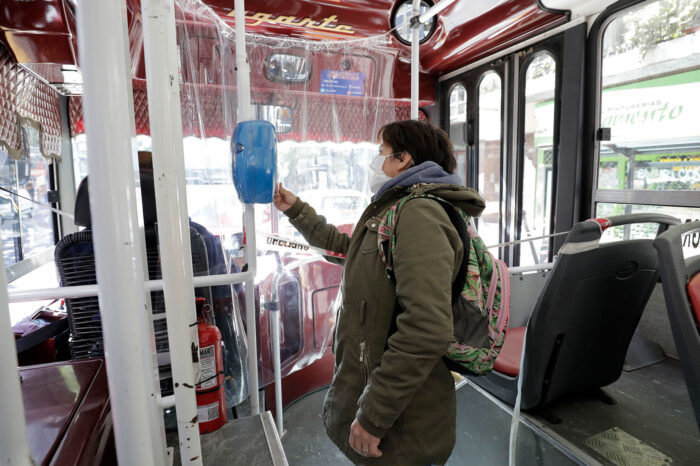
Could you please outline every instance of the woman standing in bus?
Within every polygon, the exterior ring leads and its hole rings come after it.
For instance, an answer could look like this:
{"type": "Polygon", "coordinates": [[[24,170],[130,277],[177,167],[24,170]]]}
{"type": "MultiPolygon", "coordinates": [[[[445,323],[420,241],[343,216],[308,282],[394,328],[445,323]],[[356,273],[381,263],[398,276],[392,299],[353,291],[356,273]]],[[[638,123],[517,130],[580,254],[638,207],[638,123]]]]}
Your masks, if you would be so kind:
{"type": "Polygon", "coordinates": [[[451,144],[445,132],[425,122],[410,120],[391,123],[381,128],[379,153],[370,166],[370,187],[375,195],[359,220],[352,237],[341,233],[308,205],[280,185],[274,197],[274,205],[285,214],[311,245],[346,254],[341,307],[336,324],[334,344],[335,373],[324,403],[323,418],[328,435],[350,460],[358,464],[424,465],[446,463],[455,442],[456,407],[453,379],[442,358],[452,339],[451,286],[460,267],[464,251],[460,237],[444,209],[438,202],[425,198],[414,199],[403,207],[396,228],[396,250],[394,254],[394,281],[387,276],[377,245],[377,230],[382,216],[417,184],[430,184],[430,193],[444,198],[472,216],[478,216],[486,204],[474,190],[460,185],[451,144]]]}

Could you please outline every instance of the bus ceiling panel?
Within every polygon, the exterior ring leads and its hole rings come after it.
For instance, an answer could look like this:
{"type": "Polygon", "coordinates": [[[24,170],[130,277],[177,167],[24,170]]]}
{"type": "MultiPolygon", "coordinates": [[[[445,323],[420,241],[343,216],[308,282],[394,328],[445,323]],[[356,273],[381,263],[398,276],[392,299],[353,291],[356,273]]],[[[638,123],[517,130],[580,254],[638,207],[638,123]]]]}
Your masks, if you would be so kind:
{"type": "Polygon", "coordinates": [[[23,64],[32,63],[50,63],[75,65],[77,53],[77,43],[75,39],[75,17],[69,10],[64,0],[45,0],[40,2],[5,1],[0,8],[0,40],[5,43],[16,61],[23,64]]]}
{"type": "Polygon", "coordinates": [[[447,25],[453,24],[452,28],[443,30],[443,36],[435,37],[424,45],[421,51],[421,63],[423,70],[433,73],[443,73],[480,59],[561,24],[567,21],[567,15],[549,13],[540,9],[535,0],[508,0],[495,4],[492,8],[478,16],[465,21],[452,23],[446,19],[439,21],[447,25]]]}
{"type": "MultiPolygon", "coordinates": [[[[293,41],[281,43],[279,52],[292,55],[301,55],[309,60],[313,69],[310,75],[311,82],[304,88],[304,82],[288,83],[268,79],[266,68],[267,56],[252,50],[248,58],[251,65],[251,83],[257,82],[277,95],[281,89],[307,90],[320,88],[321,70],[340,70],[363,73],[365,94],[398,99],[410,98],[410,83],[406,76],[410,74],[409,48],[401,44],[393,35],[389,35],[387,45],[382,47],[363,47],[356,40],[388,33],[393,2],[379,1],[357,1],[336,2],[276,2],[268,1],[246,2],[246,30],[253,34],[281,39],[304,39],[316,42],[325,41],[333,45],[327,50],[317,47],[304,49],[304,45],[293,41]],[[347,48],[337,47],[344,40],[352,41],[347,48]],[[373,82],[374,76],[384,78],[379,82],[373,82]]],[[[202,22],[206,8],[210,8],[229,28],[234,26],[230,2],[221,0],[206,0],[196,12],[194,0],[180,3],[189,11],[176,17],[181,53],[187,48],[200,69],[183,72],[184,82],[216,85],[216,70],[221,67],[226,46],[219,43],[222,37],[211,23],[202,22]]],[[[132,47],[133,77],[145,80],[145,69],[142,50],[137,50],[140,31],[140,23],[129,24],[132,47]]],[[[421,77],[421,96],[427,105],[434,101],[434,78],[424,73],[421,77]]],[[[235,53],[235,46],[230,44],[231,54],[235,53]]]]}
{"type": "Polygon", "coordinates": [[[47,0],[30,2],[13,0],[5,0],[0,5],[0,29],[4,31],[41,31],[47,34],[58,34],[66,32],[67,28],[64,12],[64,4],[63,0],[47,0]]]}
{"type": "MultiPolygon", "coordinates": [[[[299,0],[293,1],[281,0],[247,0],[245,4],[246,10],[246,30],[266,34],[321,40],[339,40],[366,37],[385,33],[389,28],[390,16],[395,0],[299,0]]],[[[229,0],[203,0],[203,2],[232,26],[234,22],[233,2],[229,0]]]]}
{"type": "MultiPolygon", "coordinates": [[[[421,65],[422,71],[421,96],[430,101],[434,100],[433,85],[434,76],[486,56],[565,22],[568,16],[544,11],[535,0],[505,0],[497,2],[459,0],[438,13],[435,32],[421,47],[421,65]]],[[[391,0],[301,0],[292,2],[276,0],[247,0],[246,5],[246,30],[262,35],[336,42],[386,34],[391,28],[391,19],[398,2],[391,0]]],[[[0,7],[0,36],[15,57],[23,64],[49,64],[78,66],[75,42],[75,13],[73,0],[48,0],[41,2],[13,2],[11,7],[0,7]]],[[[126,4],[132,60],[132,73],[135,78],[145,78],[140,0],[128,0],[126,4]]],[[[409,80],[405,78],[410,60],[410,46],[401,42],[391,33],[388,46],[395,51],[398,59],[394,58],[393,98],[407,98],[410,94],[409,80]]],[[[179,0],[179,4],[197,8],[202,12],[210,9],[227,25],[234,26],[231,0],[204,0],[199,4],[194,0],[179,0]]],[[[197,41],[220,38],[215,28],[198,23],[194,14],[179,15],[179,28],[197,29],[197,41]]],[[[56,73],[56,69],[32,68],[45,82],[54,82],[42,73],[56,73]]]]}
{"type": "Polygon", "coordinates": [[[2,33],[2,39],[12,54],[16,62],[24,64],[38,63],[37,64],[61,63],[74,64],[73,41],[71,35],[64,32],[56,33],[52,32],[37,34],[32,32],[14,31],[3,30],[2,33]]]}
{"type": "Polygon", "coordinates": [[[29,2],[7,1],[0,6],[0,39],[6,45],[16,62],[23,64],[69,64],[74,65],[77,52],[77,45],[73,32],[75,30],[74,17],[66,12],[64,0],[46,0],[41,2],[29,2]]]}
{"type": "MultiPolygon", "coordinates": [[[[459,0],[439,13],[434,33],[421,47],[421,67],[424,72],[435,74],[448,70],[507,46],[520,39],[532,36],[567,20],[565,15],[550,13],[539,8],[536,0],[506,0],[499,2],[488,1],[459,0]]],[[[246,1],[246,28],[254,32],[306,38],[338,40],[371,36],[385,33],[391,29],[391,19],[396,5],[404,2],[380,0],[328,0],[319,2],[310,0],[287,2],[275,0],[246,1]]],[[[227,0],[204,0],[208,5],[226,21],[231,19],[231,2],[227,0]]],[[[392,34],[392,44],[399,52],[400,59],[410,59],[410,45],[402,43],[392,34]]]]}

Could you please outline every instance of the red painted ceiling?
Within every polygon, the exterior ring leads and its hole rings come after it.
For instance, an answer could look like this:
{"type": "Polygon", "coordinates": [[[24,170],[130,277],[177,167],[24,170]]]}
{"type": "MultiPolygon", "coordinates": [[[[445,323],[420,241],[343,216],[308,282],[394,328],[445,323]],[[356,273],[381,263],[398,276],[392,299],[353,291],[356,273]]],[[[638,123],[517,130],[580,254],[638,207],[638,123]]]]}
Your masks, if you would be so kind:
{"type": "MultiPolygon", "coordinates": [[[[566,21],[566,17],[539,10],[535,0],[458,0],[439,14],[435,31],[431,38],[421,46],[421,97],[432,100],[435,79],[440,75],[490,54],[566,21]]],[[[340,40],[365,37],[386,33],[390,28],[390,22],[396,1],[385,0],[246,0],[246,29],[267,35],[301,37],[317,40],[340,40]]],[[[57,73],[48,64],[65,65],[78,65],[75,17],[71,0],[44,0],[40,1],[4,0],[0,6],[0,37],[17,61],[51,82],[57,73]]],[[[391,45],[399,52],[394,71],[393,96],[399,98],[409,98],[410,48],[391,35],[391,45]]],[[[134,66],[133,73],[135,78],[143,78],[140,7],[139,0],[126,0],[134,66]]],[[[233,26],[233,0],[204,0],[226,23],[233,26]]]]}

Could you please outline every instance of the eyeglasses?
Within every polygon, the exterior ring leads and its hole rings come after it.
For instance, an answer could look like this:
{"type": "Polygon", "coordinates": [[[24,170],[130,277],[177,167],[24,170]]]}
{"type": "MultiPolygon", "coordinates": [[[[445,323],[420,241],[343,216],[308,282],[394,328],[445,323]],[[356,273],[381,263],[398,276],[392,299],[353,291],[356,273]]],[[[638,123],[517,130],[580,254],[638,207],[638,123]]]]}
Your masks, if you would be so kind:
{"type": "Polygon", "coordinates": [[[403,151],[393,153],[389,154],[382,154],[382,149],[380,145],[378,148],[377,156],[386,157],[395,156],[401,154],[403,151]]]}
{"type": "MultiPolygon", "coordinates": [[[[403,153],[405,151],[390,153],[392,154],[385,154],[387,155],[382,154],[381,149],[381,145],[378,149],[378,151],[377,156],[382,157],[386,157],[397,156],[403,153]]],[[[411,165],[411,167],[415,166],[415,162],[412,158],[411,161],[410,167],[411,165]]],[[[403,158],[399,158],[399,160],[403,161],[403,158]]]]}

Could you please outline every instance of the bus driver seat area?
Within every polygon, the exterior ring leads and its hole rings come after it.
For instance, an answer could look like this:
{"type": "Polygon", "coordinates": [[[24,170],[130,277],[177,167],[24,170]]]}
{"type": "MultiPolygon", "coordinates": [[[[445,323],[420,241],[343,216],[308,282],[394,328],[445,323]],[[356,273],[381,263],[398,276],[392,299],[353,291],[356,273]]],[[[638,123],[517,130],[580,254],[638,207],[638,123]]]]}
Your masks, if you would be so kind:
{"type": "MultiPolygon", "coordinates": [[[[79,232],[67,235],[55,246],[55,260],[62,286],[72,286],[97,284],[94,257],[89,199],[88,177],[81,182],[77,192],[74,212],[76,225],[85,228],[79,232]]],[[[97,295],[90,297],[65,299],[71,334],[69,343],[73,359],[103,357],[104,351],[101,320],[97,295]]],[[[154,185],[152,176],[141,173],[142,200],[147,260],[150,281],[162,278],[158,245],[154,185]]],[[[161,390],[164,396],[173,393],[172,383],[163,291],[152,291],[151,297],[154,325],[154,333],[161,377],[161,390]]],[[[193,270],[194,276],[207,275],[209,270],[206,246],[203,236],[190,226],[190,234],[193,270]]],[[[195,288],[195,295],[206,298],[208,303],[212,302],[212,291],[208,288],[195,288]]]]}
{"type": "Polygon", "coordinates": [[[598,389],[614,382],[620,377],[629,344],[651,293],[658,279],[657,256],[651,239],[626,240],[600,244],[602,233],[607,227],[643,223],[659,223],[659,233],[680,222],[673,216],[647,214],[631,214],[601,219],[592,219],[577,223],[570,232],[536,302],[526,326],[509,329],[504,346],[495,363],[493,372],[485,376],[469,378],[475,383],[507,403],[515,404],[521,367],[525,373],[522,383],[521,409],[532,409],[540,407],[564,395],[598,389]],[[526,349],[522,352],[523,339],[526,333],[526,349]],[[521,354],[525,355],[521,366],[521,354]]]}

